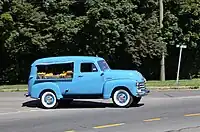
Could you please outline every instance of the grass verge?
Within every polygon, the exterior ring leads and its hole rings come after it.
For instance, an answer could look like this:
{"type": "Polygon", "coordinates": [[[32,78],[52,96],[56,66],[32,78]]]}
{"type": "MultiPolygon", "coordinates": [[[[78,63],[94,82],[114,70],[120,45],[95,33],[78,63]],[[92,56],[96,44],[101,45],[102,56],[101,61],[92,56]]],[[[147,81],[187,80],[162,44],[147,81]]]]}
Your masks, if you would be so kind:
{"type": "Polygon", "coordinates": [[[200,89],[200,79],[193,79],[189,80],[179,80],[178,86],[176,83],[176,80],[159,81],[147,81],[147,87],[150,89],[162,89],[160,90],[165,89],[200,89]]]}
{"type": "MultiPolygon", "coordinates": [[[[157,90],[164,90],[181,89],[198,89],[196,90],[200,89],[200,79],[194,79],[190,80],[180,80],[178,85],[177,85],[175,80],[171,80],[163,81],[164,82],[160,81],[147,81],[147,82],[146,86],[147,84],[148,89],[157,90]]],[[[27,90],[27,85],[25,84],[22,84],[18,85],[1,85],[0,88],[0,92],[26,92],[27,90]]]]}
{"type": "Polygon", "coordinates": [[[26,92],[27,90],[27,85],[23,84],[19,84],[21,85],[1,85],[0,88],[0,92],[26,92]]]}

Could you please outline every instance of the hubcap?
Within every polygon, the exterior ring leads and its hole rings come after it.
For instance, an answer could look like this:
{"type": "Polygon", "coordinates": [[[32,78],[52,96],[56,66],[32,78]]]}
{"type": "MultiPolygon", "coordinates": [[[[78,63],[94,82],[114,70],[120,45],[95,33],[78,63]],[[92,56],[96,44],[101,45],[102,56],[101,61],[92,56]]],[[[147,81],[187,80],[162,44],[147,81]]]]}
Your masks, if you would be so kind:
{"type": "Polygon", "coordinates": [[[119,94],[118,92],[117,98],[120,103],[125,103],[127,101],[127,97],[126,93],[122,92],[120,92],[119,94]]]}
{"type": "Polygon", "coordinates": [[[45,102],[49,105],[53,104],[54,100],[54,97],[50,94],[49,94],[45,96],[45,102]]]}

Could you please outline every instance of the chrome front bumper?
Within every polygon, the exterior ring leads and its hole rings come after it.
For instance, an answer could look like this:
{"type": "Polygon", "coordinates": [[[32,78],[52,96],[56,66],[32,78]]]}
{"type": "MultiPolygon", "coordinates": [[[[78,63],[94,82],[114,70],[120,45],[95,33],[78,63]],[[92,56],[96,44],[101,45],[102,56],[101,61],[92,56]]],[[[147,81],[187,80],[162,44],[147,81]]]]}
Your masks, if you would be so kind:
{"type": "Polygon", "coordinates": [[[30,95],[27,93],[24,94],[25,97],[29,97],[30,95]]]}
{"type": "Polygon", "coordinates": [[[150,90],[149,90],[145,88],[140,88],[142,89],[137,89],[136,96],[139,97],[148,95],[149,92],[150,94],[150,90]]]}

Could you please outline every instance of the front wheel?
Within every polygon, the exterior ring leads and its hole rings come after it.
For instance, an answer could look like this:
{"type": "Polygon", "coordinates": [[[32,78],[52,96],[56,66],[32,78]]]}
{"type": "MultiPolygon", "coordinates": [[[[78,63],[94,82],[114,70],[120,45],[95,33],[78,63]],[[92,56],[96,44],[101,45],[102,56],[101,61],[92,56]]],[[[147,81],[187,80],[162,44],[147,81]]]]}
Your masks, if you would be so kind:
{"type": "Polygon", "coordinates": [[[48,92],[44,92],[41,96],[40,101],[43,107],[44,108],[48,109],[55,108],[58,106],[58,102],[56,96],[53,92],[47,91],[48,92]]]}
{"type": "Polygon", "coordinates": [[[118,89],[120,90],[116,90],[113,94],[112,99],[114,104],[119,107],[128,107],[132,104],[133,100],[133,98],[128,91],[123,89],[118,89]]]}

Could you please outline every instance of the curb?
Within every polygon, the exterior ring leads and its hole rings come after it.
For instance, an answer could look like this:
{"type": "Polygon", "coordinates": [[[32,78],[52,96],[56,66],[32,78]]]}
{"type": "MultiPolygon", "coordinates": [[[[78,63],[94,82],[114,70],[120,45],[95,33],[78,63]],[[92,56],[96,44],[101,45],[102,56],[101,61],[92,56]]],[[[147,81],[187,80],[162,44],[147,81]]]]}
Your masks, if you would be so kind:
{"type": "Polygon", "coordinates": [[[176,91],[179,90],[200,90],[200,86],[148,86],[146,87],[150,90],[158,90],[163,91],[176,90],[176,91]]]}

